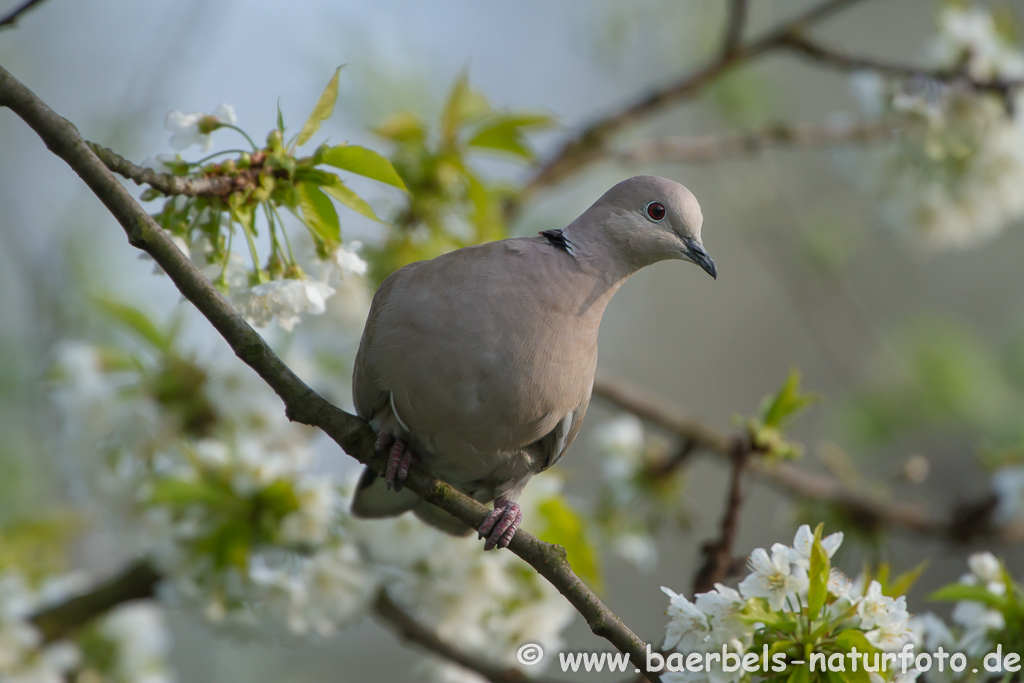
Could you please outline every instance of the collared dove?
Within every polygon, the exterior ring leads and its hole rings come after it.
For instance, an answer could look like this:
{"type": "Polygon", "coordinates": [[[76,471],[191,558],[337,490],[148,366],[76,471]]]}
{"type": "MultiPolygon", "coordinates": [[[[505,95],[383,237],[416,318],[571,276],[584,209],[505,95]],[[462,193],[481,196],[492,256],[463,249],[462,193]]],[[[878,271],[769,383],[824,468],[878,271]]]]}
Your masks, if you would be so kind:
{"type": "Polygon", "coordinates": [[[367,468],[358,484],[351,511],[361,517],[393,516],[411,509],[425,521],[453,533],[469,532],[463,523],[401,487],[413,463],[484,504],[494,501],[494,508],[478,531],[487,549],[507,546],[523,518],[517,499],[531,477],[555,464],[565,454],[579,431],[589,403],[596,368],[598,327],[606,306],[623,282],[640,268],[669,258],[691,261],[716,278],[716,266],[701,243],[702,212],[692,192],[676,182],[655,176],[637,176],[616,184],[565,229],[545,231],[534,237],[508,239],[460,249],[427,261],[413,263],[388,276],[374,296],[355,362],[353,391],[356,410],[378,435],[377,448],[391,450],[383,480],[367,468]]]}

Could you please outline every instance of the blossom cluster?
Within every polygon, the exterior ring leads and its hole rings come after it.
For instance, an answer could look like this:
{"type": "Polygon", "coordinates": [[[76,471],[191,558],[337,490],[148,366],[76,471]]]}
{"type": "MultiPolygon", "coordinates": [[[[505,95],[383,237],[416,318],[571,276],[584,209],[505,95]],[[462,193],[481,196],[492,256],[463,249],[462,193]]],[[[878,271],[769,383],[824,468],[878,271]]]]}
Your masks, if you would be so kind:
{"type": "MultiPolygon", "coordinates": [[[[911,617],[904,592],[917,576],[917,571],[889,580],[887,569],[874,578],[863,575],[852,581],[831,565],[831,558],[844,540],[840,532],[823,538],[806,525],[800,527],[791,546],[780,544],[754,550],[748,560],[749,573],[735,589],[717,583],[714,591],[697,594],[692,601],[668,588],[661,589],[670,597],[664,651],[677,654],[674,668],[672,654],[665,657],[670,671],[663,679],[669,681],[732,683],[742,680],[790,680],[791,672],[815,656],[824,657],[829,667],[828,679],[911,682],[926,671],[928,680],[943,683],[965,680],[981,680],[993,672],[983,659],[1000,645],[1011,653],[1022,646],[1020,617],[1024,602],[1024,589],[1013,581],[1000,561],[989,552],[975,553],[968,558],[969,573],[933,594],[930,599],[956,602],[950,626],[932,612],[911,617]],[[748,668],[724,669],[723,664],[699,672],[684,669],[682,656],[722,652],[722,648],[740,656],[751,655],[761,667],[756,675],[748,668]],[[963,659],[958,671],[949,665],[941,669],[912,656],[905,670],[892,653],[895,652],[960,654],[963,659]],[[852,654],[863,662],[859,676],[845,664],[852,654]],[[773,667],[780,660],[787,665],[785,671],[773,667]],[[762,660],[770,657],[772,669],[762,660]]],[[[826,674],[820,666],[817,670],[825,681],[826,674]]],[[[810,681],[816,673],[804,670],[810,681]]]]}
{"type": "MultiPolygon", "coordinates": [[[[802,659],[816,648],[830,655],[856,646],[863,651],[892,652],[912,640],[905,598],[886,595],[879,581],[850,580],[828,561],[842,543],[843,535],[840,531],[822,539],[805,524],[798,529],[792,545],[774,544],[769,551],[760,547],[751,553],[748,564],[750,572],[735,589],[717,583],[714,591],[697,594],[692,601],[664,586],[662,590],[669,596],[668,622],[663,649],[685,655],[721,651],[723,645],[736,654],[755,653],[759,658],[766,644],[773,655],[783,653],[791,659],[802,659]]],[[[750,678],[752,674],[741,669],[734,672],[724,670],[719,660],[717,668],[702,671],[678,670],[667,674],[664,680],[673,681],[726,683],[750,678]]]]}
{"type": "Polygon", "coordinates": [[[321,145],[310,155],[299,156],[296,150],[306,144],[333,111],[339,85],[336,71],[303,127],[288,140],[282,116],[261,146],[237,126],[233,107],[223,103],[212,113],[171,111],[166,120],[171,146],[180,151],[197,144],[205,152],[211,147],[211,133],[227,128],[243,136],[250,150],[227,149],[190,162],[177,155],[161,155],[143,162],[143,166],[168,177],[161,180],[148,179],[153,184],[143,193],[143,200],[162,200],[162,206],[152,217],[220,290],[229,295],[248,322],[263,327],[274,321],[287,332],[305,315],[323,315],[327,300],[336,294],[336,276],[365,275],[368,266],[359,254],[361,243],[343,244],[340,221],[334,200],[371,220],[379,220],[371,206],[344,183],[337,174],[317,167],[329,166],[405,190],[404,182],[386,158],[370,149],[354,145],[321,145]],[[284,213],[293,215],[307,234],[315,257],[306,260],[302,249],[293,247],[284,213]],[[217,182],[216,189],[178,194],[166,181],[182,179],[198,184],[217,182]],[[243,243],[251,262],[248,266],[235,248],[243,243]],[[311,268],[321,272],[317,278],[305,272],[311,268]],[[260,249],[269,246],[269,255],[260,257],[260,249]]]}
{"type": "MultiPolygon", "coordinates": [[[[917,76],[889,89],[877,74],[856,74],[853,84],[865,113],[886,113],[902,123],[903,134],[895,148],[886,154],[882,166],[868,173],[879,181],[876,190],[883,196],[882,215],[886,222],[929,250],[970,246],[994,235],[1024,215],[1024,194],[1018,191],[1024,182],[1024,120],[1010,112],[1020,110],[1024,100],[1017,90],[1004,96],[989,92],[981,92],[957,80],[945,85],[917,76]]],[[[931,65],[940,69],[960,70],[976,82],[1016,82],[1024,78],[1024,52],[1001,35],[989,10],[979,5],[946,5],[939,13],[938,30],[927,52],[931,65]]]]}

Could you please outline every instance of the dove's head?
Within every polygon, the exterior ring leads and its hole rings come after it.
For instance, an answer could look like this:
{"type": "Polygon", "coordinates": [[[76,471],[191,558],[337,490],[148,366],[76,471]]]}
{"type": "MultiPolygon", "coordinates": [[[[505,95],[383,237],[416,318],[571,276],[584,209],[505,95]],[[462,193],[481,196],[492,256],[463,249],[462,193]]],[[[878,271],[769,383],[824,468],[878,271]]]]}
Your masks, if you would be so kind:
{"type": "Polygon", "coordinates": [[[595,257],[619,261],[629,273],[661,260],[678,259],[695,263],[713,277],[717,278],[717,267],[702,244],[701,231],[703,217],[700,207],[692,192],[675,181],[655,176],[636,176],[616,184],[566,229],[567,237],[595,257]]]}

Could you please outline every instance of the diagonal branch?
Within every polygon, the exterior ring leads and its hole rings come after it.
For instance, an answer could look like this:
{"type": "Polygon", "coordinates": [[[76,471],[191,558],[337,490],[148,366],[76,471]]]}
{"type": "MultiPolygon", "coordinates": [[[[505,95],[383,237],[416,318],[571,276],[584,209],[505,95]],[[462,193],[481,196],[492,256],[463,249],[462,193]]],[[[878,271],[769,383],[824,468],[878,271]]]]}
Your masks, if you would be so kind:
{"type": "Polygon", "coordinates": [[[0,18],[0,30],[8,27],[13,28],[17,23],[21,16],[46,0],[27,0],[20,5],[16,7],[6,15],[0,18]]]}
{"type": "Polygon", "coordinates": [[[607,152],[607,156],[619,162],[629,164],[644,164],[661,162],[680,163],[705,163],[755,154],[771,147],[794,148],[827,147],[892,140],[900,129],[898,123],[893,121],[863,122],[859,121],[818,124],[796,124],[780,123],[756,131],[687,137],[677,136],[642,140],[627,147],[607,152]]]}
{"type": "Polygon", "coordinates": [[[542,188],[556,184],[602,157],[601,151],[614,134],[670,105],[692,97],[716,79],[738,65],[752,60],[782,45],[797,31],[803,29],[855,4],[862,0],[826,0],[807,11],[748,42],[739,45],[678,79],[655,90],[616,111],[588,124],[566,141],[539,169],[524,187],[516,203],[509,206],[509,212],[514,213],[517,207],[530,195],[542,188]]]}
{"type": "Polygon", "coordinates": [[[82,626],[121,603],[152,597],[161,578],[154,568],[147,561],[139,561],[132,564],[120,574],[86,593],[40,611],[30,619],[42,634],[44,642],[52,642],[66,637],[82,626]]]}
{"type": "MultiPolygon", "coordinates": [[[[756,458],[747,464],[747,471],[754,476],[797,498],[836,506],[861,525],[869,528],[890,527],[925,536],[931,536],[962,543],[974,538],[992,536],[1005,542],[1015,542],[1024,536],[1024,529],[1015,523],[998,528],[992,524],[993,503],[989,495],[961,505],[952,511],[946,519],[932,516],[924,506],[911,503],[883,501],[860,491],[852,490],[831,476],[814,473],[788,462],[769,463],[756,458]]],[[[599,373],[595,380],[593,393],[606,401],[678,436],[698,450],[706,451],[722,458],[730,458],[745,438],[742,434],[732,435],[705,424],[671,401],[626,382],[599,373]]]]}
{"type": "MultiPolygon", "coordinates": [[[[363,420],[339,409],[310,388],[273,352],[261,336],[238,314],[195,265],[177,247],[100,160],[71,123],[59,116],[18,80],[0,66],[0,105],[11,109],[37,133],[50,150],[73,169],[120,223],[130,244],[148,253],[163,269],[180,291],[208,320],[231,347],[237,356],[258,374],[282,399],[288,419],[321,429],[351,455],[381,475],[384,471],[385,455],[374,451],[375,434],[363,420]]],[[[592,631],[632,658],[633,663],[646,662],[646,643],[632,632],[571,570],[564,548],[544,542],[519,529],[508,548],[554,585],[585,619],[592,631]]],[[[488,511],[484,506],[420,470],[411,471],[407,488],[471,526],[480,527],[488,511]]],[[[652,672],[652,680],[660,678],[652,672]]]]}
{"type": "Polygon", "coordinates": [[[494,664],[454,647],[440,638],[435,633],[418,622],[391,599],[386,590],[381,589],[374,604],[374,611],[377,617],[404,639],[421,647],[436,655],[441,657],[479,675],[492,683],[524,683],[528,681],[543,681],[532,676],[528,678],[520,671],[494,664]]]}

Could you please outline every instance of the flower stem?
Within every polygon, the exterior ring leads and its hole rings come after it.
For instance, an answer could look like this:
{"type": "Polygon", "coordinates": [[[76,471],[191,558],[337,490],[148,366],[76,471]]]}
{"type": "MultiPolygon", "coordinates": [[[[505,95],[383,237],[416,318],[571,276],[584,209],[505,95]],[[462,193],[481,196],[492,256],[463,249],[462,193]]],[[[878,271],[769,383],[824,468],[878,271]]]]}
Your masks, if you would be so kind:
{"type": "Polygon", "coordinates": [[[219,127],[231,129],[241,134],[249,143],[252,147],[254,151],[258,151],[259,148],[248,134],[243,130],[237,126],[232,124],[221,123],[219,127]]]}
{"type": "Polygon", "coordinates": [[[281,231],[284,238],[290,262],[294,265],[296,262],[289,236],[284,228],[284,223],[283,219],[279,213],[276,206],[269,204],[272,210],[277,219],[278,223],[281,227],[281,231]]]}

